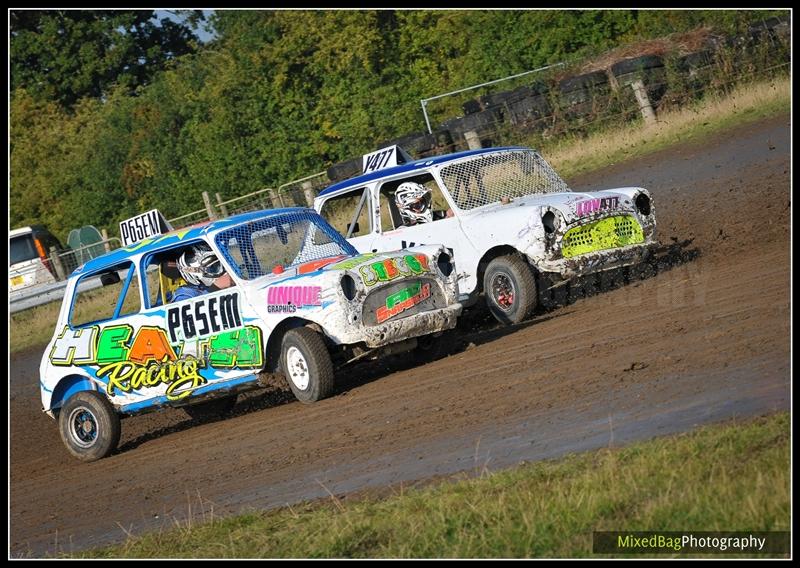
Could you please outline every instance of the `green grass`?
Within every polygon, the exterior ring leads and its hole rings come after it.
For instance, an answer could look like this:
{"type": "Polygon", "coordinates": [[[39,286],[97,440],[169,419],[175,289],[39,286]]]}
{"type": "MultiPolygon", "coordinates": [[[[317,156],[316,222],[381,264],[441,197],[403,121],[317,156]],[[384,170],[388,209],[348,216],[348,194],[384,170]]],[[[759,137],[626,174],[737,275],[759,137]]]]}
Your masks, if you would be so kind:
{"type": "Polygon", "coordinates": [[[790,531],[790,416],[785,412],[745,422],[704,427],[687,434],[660,438],[618,449],[605,449],[511,469],[413,490],[395,490],[391,496],[381,499],[340,500],[334,497],[322,503],[210,521],[207,505],[204,511],[205,522],[187,521],[170,530],[128,540],[125,544],[75,555],[84,558],[104,557],[347,558],[439,558],[608,557],[591,553],[593,530],[790,531]]]}

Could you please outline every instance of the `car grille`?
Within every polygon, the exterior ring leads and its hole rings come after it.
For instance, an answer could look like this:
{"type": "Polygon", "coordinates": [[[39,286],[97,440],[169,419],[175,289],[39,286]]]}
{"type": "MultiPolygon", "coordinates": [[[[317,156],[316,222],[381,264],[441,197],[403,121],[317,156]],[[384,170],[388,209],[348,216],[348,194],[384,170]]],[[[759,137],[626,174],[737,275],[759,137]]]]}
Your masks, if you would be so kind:
{"type": "Polygon", "coordinates": [[[644,242],[644,235],[641,226],[631,215],[609,217],[584,225],[570,229],[566,233],[562,240],[562,254],[564,258],[568,258],[593,252],[617,248],[629,245],[644,242]]]}
{"type": "Polygon", "coordinates": [[[367,326],[372,326],[394,321],[423,312],[445,307],[446,303],[443,293],[435,280],[426,278],[407,279],[373,290],[365,300],[362,312],[362,323],[367,326]]]}

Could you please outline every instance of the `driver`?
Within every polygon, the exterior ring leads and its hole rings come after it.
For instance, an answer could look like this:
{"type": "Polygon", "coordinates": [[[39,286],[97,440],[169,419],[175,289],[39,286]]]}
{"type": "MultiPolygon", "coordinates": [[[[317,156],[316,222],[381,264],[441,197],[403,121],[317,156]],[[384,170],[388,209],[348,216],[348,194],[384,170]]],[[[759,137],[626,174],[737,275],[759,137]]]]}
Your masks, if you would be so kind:
{"type": "Polygon", "coordinates": [[[208,245],[202,243],[188,248],[179,257],[177,263],[179,272],[187,284],[178,288],[172,296],[171,302],[181,301],[232,286],[233,282],[230,276],[225,270],[216,254],[212,252],[208,245]]]}
{"type": "Polygon", "coordinates": [[[431,222],[434,216],[431,206],[432,194],[430,189],[423,185],[415,182],[403,182],[396,190],[394,196],[395,201],[403,222],[407,226],[431,222]]]}

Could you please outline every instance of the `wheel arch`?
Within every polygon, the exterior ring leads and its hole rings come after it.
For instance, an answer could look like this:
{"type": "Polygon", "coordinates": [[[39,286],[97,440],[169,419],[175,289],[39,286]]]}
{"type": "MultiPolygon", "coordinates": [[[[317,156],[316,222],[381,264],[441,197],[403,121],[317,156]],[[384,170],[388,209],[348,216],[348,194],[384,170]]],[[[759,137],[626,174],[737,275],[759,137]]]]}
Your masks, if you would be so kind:
{"type": "MultiPolygon", "coordinates": [[[[493,259],[508,255],[517,255],[525,261],[530,267],[534,273],[534,277],[538,280],[540,274],[538,270],[529,260],[527,256],[511,245],[504,244],[492,247],[485,252],[478,263],[476,294],[477,295],[483,292],[483,282],[486,269],[493,259]]],[[[458,265],[456,259],[456,267],[458,265]]]]}
{"type": "Polygon", "coordinates": [[[72,374],[64,377],[59,381],[53,390],[50,400],[49,409],[44,409],[48,412],[54,412],[56,415],[60,409],[67,400],[79,392],[84,391],[98,391],[97,384],[84,375],[72,374]]]}
{"type": "Polygon", "coordinates": [[[291,329],[308,326],[313,328],[324,335],[320,326],[314,322],[300,317],[291,317],[281,321],[270,334],[266,344],[265,357],[265,370],[269,372],[274,372],[279,369],[282,340],[285,333],[291,329]]]}

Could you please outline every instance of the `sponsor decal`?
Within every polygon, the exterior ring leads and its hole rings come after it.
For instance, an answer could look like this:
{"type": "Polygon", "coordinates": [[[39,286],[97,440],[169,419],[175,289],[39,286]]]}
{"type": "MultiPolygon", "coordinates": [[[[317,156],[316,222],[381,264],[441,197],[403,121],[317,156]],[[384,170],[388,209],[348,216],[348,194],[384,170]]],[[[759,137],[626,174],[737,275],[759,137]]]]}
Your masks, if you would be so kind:
{"type": "Polygon", "coordinates": [[[189,395],[197,388],[207,383],[209,379],[200,372],[207,368],[261,368],[263,364],[261,328],[249,326],[216,334],[197,342],[198,356],[183,354],[186,350],[186,342],[169,343],[167,330],[153,326],[142,326],[135,333],[132,326],[126,324],[107,327],[101,330],[98,326],[77,330],[64,329],[50,353],[51,364],[60,366],[83,365],[97,366],[97,377],[106,380],[106,391],[109,396],[167,384],[166,395],[169,400],[178,400],[189,395]]]}
{"type": "Polygon", "coordinates": [[[619,204],[619,197],[609,197],[607,198],[597,198],[581,201],[576,204],[576,216],[581,217],[603,210],[612,210],[617,208],[619,204]]]}
{"type": "Polygon", "coordinates": [[[376,312],[376,319],[379,324],[416,305],[431,297],[431,283],[417,283],[390,295],[386,299],[385,306],[380,306],[376,312]]]}
{"type": "Polygon", "coordinates": [[[242,326],[239,308],[239,292],[217,296],[201,297],[195,302],[167,308],[167,322],[170,339],[173,343],[179,339],[186,340],[242,326]]]}
{"type": "Polygon", "coordinates": [[[346,270],[354,268],[360,265],[377,256],[377,253],[365,253],[360,255],[344,261],[329,266],[330,269],[339,270],[346,270]]]}
{"type": "Polygon", "coordinates": [[[429,260],[427,256],[423,254],[408,254],[403,256],[391,258],[372,263],[366,266],[362,266],[359,270],[362,279],[365,285],[369,287],[381,282],[387,282],[401,277],[405,277],[413,275],[419,275],[430,271],[429,260]]]}
{"type": "Polygon", "coordinates": [[[321,306],[321,302],[320,298],[321,290],[321,286],[273,286],[268,289],[267,305],[269,313],[293,313],[302,308],[312,306],[321,306]]]}

